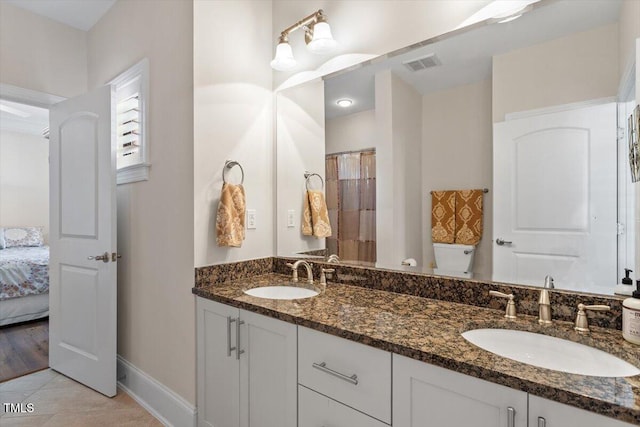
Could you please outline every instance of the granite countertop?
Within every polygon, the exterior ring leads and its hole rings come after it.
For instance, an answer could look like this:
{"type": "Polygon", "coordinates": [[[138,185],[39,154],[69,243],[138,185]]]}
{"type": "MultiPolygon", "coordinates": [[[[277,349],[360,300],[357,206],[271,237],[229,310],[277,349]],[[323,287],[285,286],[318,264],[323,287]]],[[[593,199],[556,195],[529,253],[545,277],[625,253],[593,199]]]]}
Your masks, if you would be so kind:
{"type": "MultiPolygon", "coordinates": [[[[596,377],[565,373],[532,366],[499,356],[479,348],[466,341],[460,334],[466,330],[488,327],[531,331],[564,338],[604,350],[640,367],[640,348],[624,340],[620,331],[591,326],[591,336],[583,336],[573,332],[573,323],[556,321],[553,326],[545,328],[538,325],[536,316],[519,315],[517,321],[506,321],[503,311],[341,284],[328,284],[324,293],[313,298],[294,300],[273,300],[254,297],[244,294],[244,290],[255,287],[271,285],[291,285],[290,276],[271,273],[249,278],[193,288],[193,293],[199,296],[348,339],[455,371],[628,422],[640,425],[640,375],[626,378],[596,377]]],[[[302,281],[296,286],[305,286],[302,281]]]]}

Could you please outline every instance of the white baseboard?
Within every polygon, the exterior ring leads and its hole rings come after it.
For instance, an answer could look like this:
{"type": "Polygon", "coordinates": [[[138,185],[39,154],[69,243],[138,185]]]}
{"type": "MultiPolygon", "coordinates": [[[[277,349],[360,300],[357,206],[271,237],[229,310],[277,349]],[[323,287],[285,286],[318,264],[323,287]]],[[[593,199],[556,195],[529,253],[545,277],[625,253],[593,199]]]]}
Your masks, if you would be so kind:
{"type": "Polygon", "coordinates": [[[118,355],[117,357],[118,387],[127,393],[138,403],[167,427],[196,427],[196,408],[165,386],[118,355]]]}

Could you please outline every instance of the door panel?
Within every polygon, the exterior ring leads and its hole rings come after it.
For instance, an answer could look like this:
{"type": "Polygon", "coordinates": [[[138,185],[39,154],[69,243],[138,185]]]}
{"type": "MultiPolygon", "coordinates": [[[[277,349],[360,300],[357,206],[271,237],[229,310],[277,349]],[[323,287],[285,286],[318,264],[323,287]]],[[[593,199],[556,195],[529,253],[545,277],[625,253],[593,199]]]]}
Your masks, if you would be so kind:
{"type": "Polygon", "coordinates": [[[245,351],[240,354],[240,427],[297,427],[297,330],[295,325],[240,309],[240,317],[244,322],[240,329],[240,348],[245,351]]]}
{"type": "Polygon", "coordinates": [[[111,88],[106,86],[84,95],[58,103],[50,109],[50,225],[50,367],[108,396],[116,395],[116,266],[111,254],[116,252],[115,144],[114,111],[111,88]],[[95,259],[106,253],[105,261],[95,259]]]}
{"type": "Polygon", "coordinates": [[[538,115],[494,124],[494,233],[493,280],[542,286],[546,274],[554,277],[556,287],[600,293],[610,293],[610,287],[616,280],[617,249],[616,104],[610,103],[566,111],[538,115]],[[494,243],[498,238],[511,243],[502,244],[494,243]]]}
{"type": "Polygon", "coordinates": [[[71,116],[60,124],[59,132],[64,144],[58,144],[60,167],[60,230],[61,236],[68,237],[97,238],[97,200],[99,196],[99,189],[97,185],[97,174],[98,136],[99,117],[92,113],[79,113],[71,116]]]}

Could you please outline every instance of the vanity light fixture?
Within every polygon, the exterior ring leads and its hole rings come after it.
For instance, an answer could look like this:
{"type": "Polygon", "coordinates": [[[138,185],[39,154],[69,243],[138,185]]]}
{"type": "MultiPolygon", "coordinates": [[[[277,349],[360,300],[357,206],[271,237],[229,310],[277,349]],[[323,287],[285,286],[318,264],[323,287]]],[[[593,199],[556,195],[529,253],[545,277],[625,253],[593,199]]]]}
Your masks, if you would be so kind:
{"type": "Polygon", "coordinates": [[[350,107],[353,103],[354,102],[350,99],[344,98],[345,99],[340,99],[336,101],[336,104],[341,107],[343,108],[347,108],[350,107]]]}
{"type": "Polygon", "coordinates": [[[289,70],[295,67],[297,62],[293,56],[292,50],[288,38],[289,34],[300,28],[304,29],[305,35],[305,41],[309,50],[314,53],[319,54],[325,54],[329,53],[337,46],[337,42],[333,38],[330,27],[327,21],[322,9],[320,9],[284,30],[281,34],[279,38],[274,59],[271,62],[271,67],[276,70],[281,71],[289,70]]]}

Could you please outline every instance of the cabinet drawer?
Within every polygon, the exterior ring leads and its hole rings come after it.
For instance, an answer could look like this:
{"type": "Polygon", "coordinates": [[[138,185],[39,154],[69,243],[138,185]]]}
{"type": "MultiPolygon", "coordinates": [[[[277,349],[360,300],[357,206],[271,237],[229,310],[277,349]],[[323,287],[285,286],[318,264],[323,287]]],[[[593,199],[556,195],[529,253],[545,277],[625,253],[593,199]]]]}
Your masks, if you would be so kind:
{"type": "Polygon", "coordinates": [[[389,424],[391,423],[391,353],[303,327],[298,327],[298,383],[389,424]]]}
{"type": "Polygon", "coordinates": [[[299,427],[323,427],[327,426],[338,427],[388,427],[387,425],[377,420],[315,392],[302,386],[298,386],[299,394],[299,427]]]}

